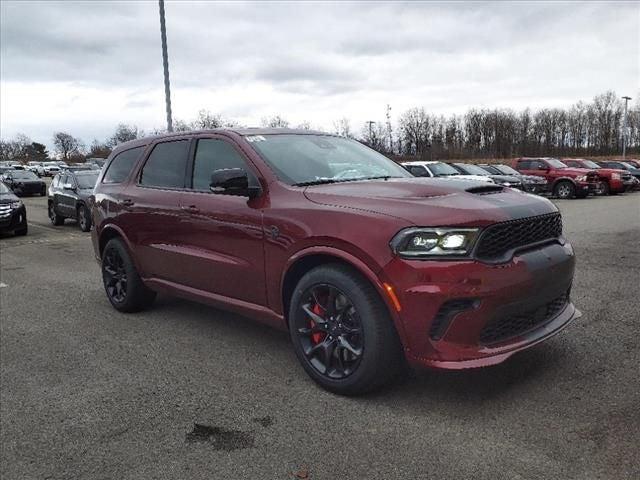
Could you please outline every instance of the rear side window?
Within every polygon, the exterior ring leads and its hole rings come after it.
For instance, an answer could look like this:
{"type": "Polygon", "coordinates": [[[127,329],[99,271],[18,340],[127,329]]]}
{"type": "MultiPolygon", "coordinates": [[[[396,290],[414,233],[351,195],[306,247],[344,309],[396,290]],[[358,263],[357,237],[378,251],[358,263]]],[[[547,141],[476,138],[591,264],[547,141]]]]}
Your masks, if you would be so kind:
{"type": "Polygon", "coordinates": [[[224,140],[216,139],[202,139],[198,141],[194,163],[193,176],[193,189],[209,191],[212,171],[222,169],[241,168],[247,172],[247,166],[241,154],[236,151],[233,146],[224,140]]]}
{"type": "Polygon", "coordinates": [[[160,143],[155,146],[151,154],[147,160],[142,170],[140,181],[140,185],[164,188],[185,188],[185,176],[190,140],[180,140],[178,141],[160,143]]]}
{"type": "Polygon", "coordinates": [[[135,163],[138,159],[145,147],[137,147],[120,153],[111,161],[103,178],[103,183],[121,183],[128,177],[135,163]]]}
{"type": "Polygon", "coordinates": [[[522,169],[530,169],[531,165],[531,162],[528,160],[519,160],[518,163],[517,168],[522,169]]]}

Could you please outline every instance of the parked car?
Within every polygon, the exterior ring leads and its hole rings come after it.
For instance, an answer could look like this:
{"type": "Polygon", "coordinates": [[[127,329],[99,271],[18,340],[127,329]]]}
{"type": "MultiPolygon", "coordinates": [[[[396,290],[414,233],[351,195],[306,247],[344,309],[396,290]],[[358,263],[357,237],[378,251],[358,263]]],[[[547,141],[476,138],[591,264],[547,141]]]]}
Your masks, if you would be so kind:
{"type": "Polygon", "coordinates": [[[627,159],[623,161],[635,168],[640,169],[640,161],[632,159],[627,159]]]}
{"type": "Polygon", "coordinates": [[[457,180],[470,180],[494,183],[488,176],[470,175],[461,174],[458,170],[443,162],[435,161],[413,161],[400,164],[415,177],[427,177],[450,178],[457,180]]]}
{"type": "Polygon", "coordinates": [[[10,170],[2,173],[2,181],[17,195],[30,195],[37,194],[42,196],[46,195],[46,185],[34,172],[27,170],[10,170]]]}
{"type": "Polygon", "coordinates": [[[31,171],[35,173],[35,174],[39,176],[43,176],[44,174],[43,162],[33,161],[29,161],[26,167],[26,169],[31,171]]]}
{"type": "Polygon", "coordinates": [[[521,190],[525,189],[520,177],[516,176],[497,174],[491,174],[481,167],[473,164],[459,163],[447,163],[451,166],[461,173],[461,174],[483,176],[489,178],[494,182],[500,185],[507,187],[515,188],[521,190]]]}
{"type": "Polygon", "coordinates": [[[55,176],[49,187],[48,194],[48,210],[51,223],[56,226],[63,225],[65,218],[71,218],[76,219],[81,230],[87,233],[91,228],[92,224],[89,200],[98,177],[98,172],[94,170],[75,170],[68,169],[55,176]]]}
{"type": "Polygon", "coordinates": [[[625,170],[618,169],[606,168],[590,160],[584,159],[576,159],[566,158],[561,161],[568,166],[572,167],[596,170],[600,178],[595,193],[598,195],[605,195],[621,193],[629,189],[633,186],[633,178],[631,174],[625,170]]]}
{"type": "Polygon", "coordinates": [[[512,167],[524,174],[531,175],[537,175],[546,178],[549,183],[552,194],[558,198],[563,199],[574,198],[585,198],[590,193],[595,193],[600,178],[596,171],[591,169],[575,168],[571,168],[556,158],[543,157],[541,158],[523,158],[515,159],[512,164],[512,167]]]}
{"type": "Polygon", "coordinates": [[[635,168],[630,164],[626,162],[620,161],[600,161],[599,165],[604,168],[625,170],[630,174],[636,178],[640,179],[640,169],[635,168]]]}
{"type": "Polygon", "coordinates": [[[57,162],[52,161],[50,162],[44,162],[43,165],[43,171],[44,171],[43,175],[52,177],[58,173],[59,173],[60,169],[59,164],[58,166],[57,162]]]}
{"type": "Polygon", "coordinates": [[[96,157],[86,158],[86,163],[95,166],[98,170],[102,168],[104,166],[105,162],[106,159],[96,157]]]}
{"type": "Polygon", "coordinates": [[[238,129],[170,134],[123,143],[113,151],[94,190],[92,239],[107,297],[115,309],[130,313],[150,306],[159,290],[235,310],[289,332],[295,352],[308,375],[324,388],[342,394],[358,394],[380,386],[395,378],[405,357],[412,365],[456,369],[495,364],[554,335],[580,315],[569,298],[575,262],[572,248],[563,235],[560,212],[549,200],[492,184],[437,178],[414,178],[395,162],[353,140],[317,132],[283,129],[238,129]],[[342,174],[331,165],[353,163],[358,174],[348,178],[342,174]]]}
{"type": "Polygon", "coordinates": [[[21,200],[13,193],[9,187],[0,181],[0,232],[5,233],[12,232],[16,235],[26,235],[28,231],[27,219],[25,206],[21,200]]]}
{"type": "Polygon", "coordinates": [[[549,185],[546,179],[543,177],[535,175],[524,175],[507,165],[501,164],[477,164],[482,168],[492,175],[505,175],[519,178],[523,186],[525,192],[537,194],[544,194],[549,193],[549,185]]]}

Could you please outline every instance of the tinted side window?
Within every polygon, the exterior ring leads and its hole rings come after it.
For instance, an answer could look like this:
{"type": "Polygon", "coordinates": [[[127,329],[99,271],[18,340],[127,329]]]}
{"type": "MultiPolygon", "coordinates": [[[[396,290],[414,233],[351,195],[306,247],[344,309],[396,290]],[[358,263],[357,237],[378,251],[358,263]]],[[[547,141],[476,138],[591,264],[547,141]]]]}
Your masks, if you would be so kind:
{"type": "Polygon", "coordinates": [[[527,170],[525,169],[530,169],[531,162],[527,160],[519,160],[518,163],[517,168],[527,170]]]}
{"type": "Polygon", "coordinates": [[[138,147],[120,153],[111,161],[103,178],[103,183],[119,183],[124,181],[128,176],[137,160],[144,149],[144,147],[138,147]]]}
{"type": "Polygon", "coordinates": [[[429,176],[425,168],[421,166],[411,166],[409,170],[412,175],[419,177],[429,176]]]}
{"type": "Polygon", "coordinates": [[[194,163],[193,176],[193,188],[197,190],[209,190],[211,175],[214,170],[236,168],[241,168],[247,172],[247,166],[241,154],[237,152],[231,144],[223,140],[217,139],[202,139],[198,141],[194,163]]]}
{"type": "Polygon", "coordinates": [[[180,140],[178,141],[160,143],[155,146],[143,168],[140,180],[140,185],[168,188],[184,188],[185,184],[185,172],[187,163],[190,140],[180,140]]]}

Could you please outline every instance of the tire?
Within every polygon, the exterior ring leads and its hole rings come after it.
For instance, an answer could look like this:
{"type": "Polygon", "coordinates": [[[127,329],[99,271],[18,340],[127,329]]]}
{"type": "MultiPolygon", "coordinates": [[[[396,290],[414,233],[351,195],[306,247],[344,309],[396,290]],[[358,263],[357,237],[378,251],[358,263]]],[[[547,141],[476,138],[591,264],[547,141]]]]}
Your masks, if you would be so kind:
{"type": "Polygon", "coordinates": [[[157,294],[144,285],[122,240],[118,238],[113,238],[106,245],[103,251],[101,264],[103,283],[107,297],[114,308],[119,311],[128,313],[140,311],[150,307],[157,294]]]}
{"type": "Polygon", "coordinates": [[[607,182],[602,181],[597,183],[596,188],[594,194],[597,196],[605,196],[610,194],[610,188],[608,182],[607,182]]]}
{"type": "Polygon", "coordinates": [[[64,224],[64,217],[61,216],[55,212],[55,208],[53,202],[49,202],[49,216],[51,223],[55,226],[60,226],[64,224]]]}
{"type": "Polygon", "coordinates": [[[575,186],[572,182],[568,181],[560,181],[555,185],[554,190],[554,196],[560,199],[567,199],[575,197],[575,186]]]}
{"type": "Polygon", "coordinates": [[[86,205],[82,204],[77,207],[77,220],[79,228],[84,232],[89,232],[91,229],[92,222],[90,213],[86,205]]]}
{"type": "Polygon", "coordinates": [[[46,187],[42,189],[40,193],[40,196],[46,196],[47,194],[47,192],[46,187]]]}
{"type": "Polygon", "coordinates": [[[14,231],[14,235],[17,236],[24,236],[28,234],[28,226],[26,225],[25,224],[24,228],[20,229],[14,231]]]}
{"type": "Polygon", "coordinates": [[[290,335],[296,355],[309,376],[324,389],[342,395],[359,395],[379,388],[388,383],[402,371],[403,366],[401,345],[387,308],[372,285],[357,272],[340,264],[327,264],[313,269],[304,275],[296,287],[291,299],[288,320],[290,335]]]}

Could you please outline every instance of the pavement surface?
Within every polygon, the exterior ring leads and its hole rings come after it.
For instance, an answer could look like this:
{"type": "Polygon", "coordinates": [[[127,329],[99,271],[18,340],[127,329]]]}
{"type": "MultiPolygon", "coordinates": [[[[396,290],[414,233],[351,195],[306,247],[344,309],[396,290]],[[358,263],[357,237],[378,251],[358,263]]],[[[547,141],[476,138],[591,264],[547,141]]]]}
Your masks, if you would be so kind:
{"type": "Polygon", "coordinates": [[[344,398],[322,391],[308,378],[296,360],[286,334],[268,329],[243,317],[174,298],[161,297],[150,311],[133,315],[120,314],[111,307],[104,294],[89,237],[72,222],[53,228],[46,218],[46,198],[25,198],[30,222],[29,236],[0,238],[0,478],[5,479],[378,479],[640,479],[640,308],[640,192],[612,197],[557,202],[564,215],[565,231],[577,250],[578,266],[573,289],[574,301],[585,315],[558,336],[495,367],[457,372],[420,371],[379,393],[359,398],[344,398]]]}

